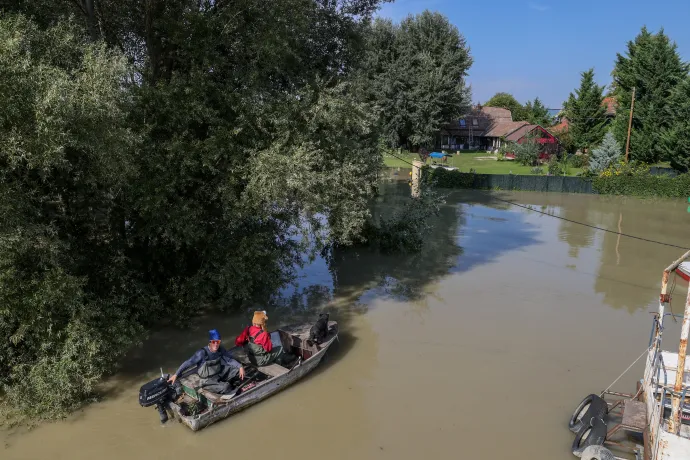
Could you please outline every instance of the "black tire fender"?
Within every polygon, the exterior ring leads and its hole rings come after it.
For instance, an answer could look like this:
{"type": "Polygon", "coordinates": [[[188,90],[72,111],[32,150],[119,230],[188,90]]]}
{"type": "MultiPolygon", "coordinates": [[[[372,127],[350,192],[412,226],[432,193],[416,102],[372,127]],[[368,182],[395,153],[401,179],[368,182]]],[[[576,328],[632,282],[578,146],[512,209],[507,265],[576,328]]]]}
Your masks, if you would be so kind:
{"type": "Polygon", "coordinates": [[[586,449],[591,446],[602,446],[605,442],[608,429],[606,422],[601,418],[592,417],[589,423],[584,424],[577,434],[573,442],[572,448],[572,452],[576,457],[581,457],[586,449]]]}
{"type": "Polygon", "coordinates": [[[615,457],[611,451],[605,447],[596,445],[591,445],[584,450],[581,458],[584,460],[615,460],[615,457]]]}
{"type": "Polygon", "coordinates": [[[599,418],[604,418],[604,415],[608,414],[608,405],[602,398],[594,394],[590,394],[581,401],[570,418],[569,424],[569,428],[572,432],[577,433],[579,432],[583,425],[588,425],[592,417],[599,418]]]}

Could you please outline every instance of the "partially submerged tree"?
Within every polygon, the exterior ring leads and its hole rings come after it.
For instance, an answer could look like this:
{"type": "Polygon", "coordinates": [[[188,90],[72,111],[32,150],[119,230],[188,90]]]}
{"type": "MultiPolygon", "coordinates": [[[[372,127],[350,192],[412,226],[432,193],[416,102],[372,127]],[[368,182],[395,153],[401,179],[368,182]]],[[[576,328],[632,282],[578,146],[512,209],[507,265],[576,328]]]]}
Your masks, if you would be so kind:
{"type": "Polygon", "coordinates": [[[125,57],[101,44],[88,44],[80,28],[70,21],[44,31],[22,16],[0,17],[0,127],[0,324],[0,390],[12,406],[32,415],[52,416],[75,407],[90,393],[97,381],[140,335],[155,294],[129,264],[129,247],[126,240],[126,195],[137,174],[133,161],[137,138],[125,119],[132,102],[121,88],[127,70],[125,57]]]}
{"type": "Polygon", "coordinates": [[[310,233],[321,244],[349,244],[360,236],[370,218],[369,204],[382,162],[376,115],[351,87],[350,76],[359,62],[362,27],[378,1],[305,2],[301,0],[224,2],[180,0],[146,2],[102,0],[94,3],[99,21],[95,39],[87,17],[67,24],[62,17],[75,12],[70,1],[57,8],[37,8],[45,2],[18,2],[14,10],[32,7],[38,23],[13,15],[0,16],[0,282],[0,335],[10,338],[0,345],[0,395],[15,408],[40,417],[59,416],[83,403],[102,374],[113,371],[118,358],[158,322],[179,322],[211,307],[222,309],[258,298],[288,280],[304,249],[294,232],[310,233]],[[327,216],[327,233],[317,215],[327,216]]]}

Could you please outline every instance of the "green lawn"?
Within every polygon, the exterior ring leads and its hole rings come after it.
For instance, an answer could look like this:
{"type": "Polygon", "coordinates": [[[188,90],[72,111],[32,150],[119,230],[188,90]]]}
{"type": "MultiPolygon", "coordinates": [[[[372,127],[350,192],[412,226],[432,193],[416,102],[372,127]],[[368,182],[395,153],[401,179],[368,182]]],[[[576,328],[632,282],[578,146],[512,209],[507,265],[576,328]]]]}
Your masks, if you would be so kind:
{"type": "MultiPolygon", "coordinates": [[[[496,161],[495,157],[489,153],[485,152],[462,152],[458,155],[454,154],[448,158],[447,164],[438,159],[429,158],[426,164],[438,163],[456,167],[463,172],[468,172],[473,168],[477,173],[490,174],[511,174],[532,175],[531,171],[532,167],[519,165],[516,161],[496,161]]],[[[396,167],[411,168],[410,164],[393,157],[391,154],[384,154],[384,164],[388,167],[396,167]]],[[[403,151],[402,154],[394,153],[396,155],[410,163],[414,160],[419,160],[418,154],[403,151]]],[[[570,175],[577,175],[582,169],[570,167],[570,175]]],[[[542,165],[545,174],[548,169],[546,165],[542,165]]]]}

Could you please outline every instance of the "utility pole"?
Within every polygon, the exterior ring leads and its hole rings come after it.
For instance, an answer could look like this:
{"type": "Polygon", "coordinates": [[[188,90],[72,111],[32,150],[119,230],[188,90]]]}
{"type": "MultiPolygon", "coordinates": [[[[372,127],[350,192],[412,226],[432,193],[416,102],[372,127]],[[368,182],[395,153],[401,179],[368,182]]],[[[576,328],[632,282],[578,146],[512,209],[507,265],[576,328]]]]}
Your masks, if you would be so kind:
{"type": "Polygon", "coordinates": [[[629,148],[631,132],[632,123],[634,106],[635,100],[635,92],[637,88],[633,87],[632,94],[631,106],[630,110],[629,123],[626,144],[626,148],[625,152],[626,164],[629,160],[629,148]]]}

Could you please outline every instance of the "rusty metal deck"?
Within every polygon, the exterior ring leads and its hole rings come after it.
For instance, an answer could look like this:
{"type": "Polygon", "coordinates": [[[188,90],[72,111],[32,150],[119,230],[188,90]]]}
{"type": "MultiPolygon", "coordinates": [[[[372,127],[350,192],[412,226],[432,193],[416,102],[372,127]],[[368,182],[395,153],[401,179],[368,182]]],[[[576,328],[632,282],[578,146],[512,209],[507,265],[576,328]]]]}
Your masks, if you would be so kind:
{"type": "Polygon", "coordinates": [[[647,423],[647,417],[646,406],[644,402],[635,400],[626,400],[623,405],[623,414],[621,424],[624,429],[637,432],[642,433],[646,427],[647,423]]]}

